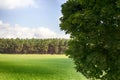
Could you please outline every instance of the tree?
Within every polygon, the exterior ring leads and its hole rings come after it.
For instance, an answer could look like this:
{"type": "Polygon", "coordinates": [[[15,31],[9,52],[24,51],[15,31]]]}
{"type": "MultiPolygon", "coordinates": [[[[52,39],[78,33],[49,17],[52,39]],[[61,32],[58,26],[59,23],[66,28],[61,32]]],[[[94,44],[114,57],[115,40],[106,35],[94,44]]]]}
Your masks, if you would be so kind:
{"type": "Polygon", "coordinates": [[[40,54],[59,54],[61,53],[62,55],[67,48],[67,41],[69,40],[65,39],[22,39],[16,38],[18,39],[0,39],[0,53],[7,53],[12,54],[10,53],[15,54],[15,53],[24,54],[34,54],[32,53],[37,54],[35,53],[40,54]],[[65,44],[63,43],[66,42],[65,44]]]}
{"type": "Polygon", "coordinates": [[[69,43],[69,48],[67,51],[67,55],[69,55],[69,57],[73,59],[76,65],[76,69],[88,78],[91,79],[111,80],[120,80],[120,0],[68,0],[67,2],[62,5],[62,12],[63,16],[60,18],[61,22],[60,26],[62,31],[63,29],[66,33],[71,35],[71,39],[69,43]]]}

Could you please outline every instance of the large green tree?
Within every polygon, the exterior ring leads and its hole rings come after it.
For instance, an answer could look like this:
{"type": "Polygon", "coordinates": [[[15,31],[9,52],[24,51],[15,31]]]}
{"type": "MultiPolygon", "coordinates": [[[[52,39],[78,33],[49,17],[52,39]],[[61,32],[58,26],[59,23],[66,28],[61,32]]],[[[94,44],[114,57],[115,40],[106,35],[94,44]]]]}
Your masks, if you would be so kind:
{"type": "Polygon", "coordinates": [[[60,26],[62,31],[63,29],[66,33],[71,35],[71,40],[69,43],[69,48],[67,52],[67,56],[68,54],[74,61],[76,65],[76,69],[88,78],[91,79],[111,80],[120,80],[120,0],[68,0],[67,2],[62,5],[62,12],[63,16],[60,18],[61,22],[60,26]]]}

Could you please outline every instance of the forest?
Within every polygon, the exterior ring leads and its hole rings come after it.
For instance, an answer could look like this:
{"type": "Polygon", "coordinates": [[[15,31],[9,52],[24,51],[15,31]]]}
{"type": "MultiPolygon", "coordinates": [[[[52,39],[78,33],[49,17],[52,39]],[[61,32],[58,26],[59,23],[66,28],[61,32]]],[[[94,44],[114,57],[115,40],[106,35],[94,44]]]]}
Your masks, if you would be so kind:
{"type": "Polygon", "coordinates": [[[7,53],[8,54],[64,54],[64,51],[68,48],[67,44],[68,46],[68,41],[70,40],[66,39],[18,39],[20,38],[12,39],[7,39],[1,38],[0,41],[0,53],[3,54],[7,53]]]}

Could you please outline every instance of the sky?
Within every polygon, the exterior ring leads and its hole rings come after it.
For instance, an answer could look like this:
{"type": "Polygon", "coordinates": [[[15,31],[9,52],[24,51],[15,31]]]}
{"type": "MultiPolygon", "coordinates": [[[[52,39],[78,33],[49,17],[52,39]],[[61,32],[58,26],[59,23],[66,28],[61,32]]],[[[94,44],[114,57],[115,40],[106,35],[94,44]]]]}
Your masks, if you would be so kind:
{"type": "Polygon", "coordinates": [[[65,35],[65,33],[64,32],[60,30],[59,24],[60,24],[59,18],[62,16],[61,11],[61,6],[63,3],[67,1],[68,0],[0,0],[0,38],[69,38],[69,35],[65,35]]]}

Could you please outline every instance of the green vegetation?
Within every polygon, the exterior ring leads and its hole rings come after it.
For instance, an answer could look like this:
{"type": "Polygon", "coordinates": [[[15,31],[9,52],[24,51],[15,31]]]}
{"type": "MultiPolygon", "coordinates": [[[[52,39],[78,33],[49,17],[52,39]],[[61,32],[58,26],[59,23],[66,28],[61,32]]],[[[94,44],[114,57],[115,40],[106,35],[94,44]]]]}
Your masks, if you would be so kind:
{"type": "Polygon", "coordinates": [[[67,2],[62,5],[62,12],[63,16],[60,18],[61,22],[60,27],[61,25],[61,29],[65,31],[66,33],[70,34],[72,39],[71,40],[69,44],[69,49],[67,52],[67,53],[74,61],[76,65],[76,69],[88,78],[93,80],[97,78],[97,79],[104,80],[120,80],[120,0],[68,0],[67,2]]]}
{"type": "Polygon", "coordinates": [[[78,74],[74,68],[73,68],[74,66],[72,61],[64,55],[29,55],[29,54],[27,55],[23,54],[25,55],[21,55],[15,54],[17,55],[13,54],[11,55],[5,54],[0,54],[0,80],[86,80],[79,72],[78,74]]]}
{"type": "Polygon", "coordinates": [[[32,53],[37,54],[63,54],[66,49],[67,49],[67,45],[68,41],[67,39],[22,39],[16,38],[18,39],[0,39],[0,53],[9,53],[9,54],[13,53],[22,54],[27,54],[25,53],[30,54],[34,54],[32,53]]]}

